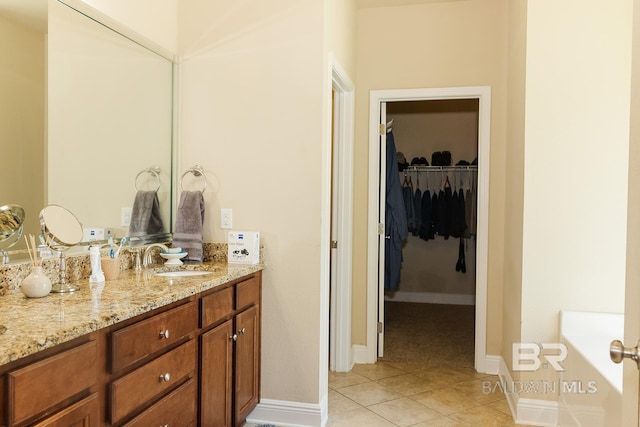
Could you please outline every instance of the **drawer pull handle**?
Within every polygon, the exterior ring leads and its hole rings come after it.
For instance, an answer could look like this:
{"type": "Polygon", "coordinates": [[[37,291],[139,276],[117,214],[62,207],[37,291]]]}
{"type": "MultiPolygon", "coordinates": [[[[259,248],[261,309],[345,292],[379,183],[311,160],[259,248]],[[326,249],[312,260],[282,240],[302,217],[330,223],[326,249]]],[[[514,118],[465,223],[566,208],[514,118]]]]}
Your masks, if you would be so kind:
{"type": "Polygon", "coordinates": [[[170,333],[168,329],[167,329],[163,331],[160,331],[159,335],[160,339],[168,339],[170,337],[170,333]]]}
{"type": "Polygon", "coordinates": [[[162,374],[159,376],[160,380],[160,381],[169,382],[171,378],[170,375],[170,373],[166,372],[168,373],[162,374]]]}
{"type": "Polygon", "coordinates": [[[246,328],[241,328],[243,329],[238,330],[238,334],[245,334],[246,332],[246,328]]]}
{"type": "Polygon", "coordinates": [[[237,341],[238,336],[236,335],[238,334],[234,334],[228,338],[231,340],[236,341],[237,341]]]}

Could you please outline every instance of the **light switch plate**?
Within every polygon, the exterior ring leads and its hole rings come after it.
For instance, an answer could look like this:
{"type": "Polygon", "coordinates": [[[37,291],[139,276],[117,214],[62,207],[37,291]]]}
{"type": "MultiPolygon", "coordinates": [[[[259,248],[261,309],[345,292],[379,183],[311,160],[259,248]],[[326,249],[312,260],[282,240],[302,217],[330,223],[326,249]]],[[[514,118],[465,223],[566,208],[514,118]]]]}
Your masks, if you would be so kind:
{"type": "Polygon", "coordinates": [[[221,228],[224,229],[231,229],[232,227],[232,209],[228,208],[222,208],[221,211],[221,228]]]}
{"type": "Polygon", "coordinates": [[[122,208],[121,209],[121,225],[122,227],[126,227],[130,226],[131,221],[132,209],[131,207],[124,207],[122,208]]]}

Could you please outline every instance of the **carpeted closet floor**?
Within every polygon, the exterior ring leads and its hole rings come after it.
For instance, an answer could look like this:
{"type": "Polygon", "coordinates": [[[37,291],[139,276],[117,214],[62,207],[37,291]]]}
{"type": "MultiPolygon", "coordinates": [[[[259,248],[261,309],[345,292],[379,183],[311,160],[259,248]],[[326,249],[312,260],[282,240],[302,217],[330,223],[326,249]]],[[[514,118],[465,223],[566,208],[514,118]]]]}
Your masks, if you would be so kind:
{"type": "Polygon", "coordinates": [[[387,362],[424,363],[473,368],[474,354],[475,306],[395,302],[387,301],[385,305],[385,321],[384,356],[381,360],[387,362]]]}

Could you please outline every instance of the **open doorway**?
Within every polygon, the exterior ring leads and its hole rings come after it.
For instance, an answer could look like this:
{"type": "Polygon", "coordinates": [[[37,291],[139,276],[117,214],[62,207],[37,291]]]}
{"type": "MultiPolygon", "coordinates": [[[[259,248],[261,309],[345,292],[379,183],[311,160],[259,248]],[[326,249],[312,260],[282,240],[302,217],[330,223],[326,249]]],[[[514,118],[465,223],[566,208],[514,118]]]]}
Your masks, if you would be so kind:
{"type": "Polygon", "coordinates": [[[408,234],[402,245],[402,259],[399,283],[390,290],[385,286],[384,311],[384,346],[378,348],[378,355],[383,361],[416,363],[433,362],[441,359],[451,364],[454,359],[458,366],[473,367],[474,342],[475,293],[478,126],[479,106],[477,98],[386,102],[387,140],[393,135],[398,162],[399,182],[394,183],[403,196],[400,204],[405,208],[408,226],[408,234]]]}
{"type": "Polygon", "coordinates": [[[474,358],[473,365],[478,372],[487,372],[486,335],[487,308],[488,208],[490,95],[490,87],[463,87],[458,88],[417,89],[372,91],[370,99],[370,146],[369,165],[380,165],[380,168],[370,166],[369,185],[369,228],[374,234],[370,235],[368,251],[368,271],[367,346],[368,363],[373,363],[384,350],[384,279],[384,250],[386,242],[384,230],[384,208],[385,194],[381,189],[385,187],[385,177],[380,172],[386,164],[386,155],[382,143],[386,144],[386,130],[381,124],[387,121],[387,102],[438,100],[458,100],[463,99],[476,100],[478,107],[477,120],[478,124],[477,131],[478,138],[477,153],[478,170],[477,175],[477,226],[475,279],[475,305],[474,358]]]}

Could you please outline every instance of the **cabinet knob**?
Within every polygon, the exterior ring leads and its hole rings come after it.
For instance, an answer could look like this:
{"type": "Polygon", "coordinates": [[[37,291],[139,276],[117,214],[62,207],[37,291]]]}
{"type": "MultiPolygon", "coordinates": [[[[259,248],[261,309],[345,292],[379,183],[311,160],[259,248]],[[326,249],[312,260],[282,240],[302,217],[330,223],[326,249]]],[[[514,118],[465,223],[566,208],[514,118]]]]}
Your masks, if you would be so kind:
{"type": "Polygon", "coordinates": [[[231,340],[236,341],[237,341],[238,336],[236,335],[238,334],[234,334],[228,338],[231,340]]]}
{"type": "Polygon", "coordinates": [[[246,328],[241,328],[243,329],[238,330],[238,334],[245,334],[246,332],[246,328]]]}
{"type": "Polygon", "coordinates": [[[160,331],[159,335],[160,339],[168,339],[170,337],[170,333],[168,329],[167,329],[163,331],[160,331]]]}
{"type": "Polygon", "coordinates": [[[171,377],[170,378],[170,373],[166,372],[168,373],[162,374],[160,374],[159,379],[160,377],[160,381],[169,382],[171,377]]]}

